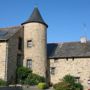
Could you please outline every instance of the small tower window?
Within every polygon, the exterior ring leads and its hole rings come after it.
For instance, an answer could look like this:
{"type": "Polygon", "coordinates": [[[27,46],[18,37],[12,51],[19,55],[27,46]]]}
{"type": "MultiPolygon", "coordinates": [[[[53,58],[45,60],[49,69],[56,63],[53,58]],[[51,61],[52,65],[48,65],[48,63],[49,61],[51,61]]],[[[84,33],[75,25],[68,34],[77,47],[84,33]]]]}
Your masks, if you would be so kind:
{"type": "Polygon", "coordinates": [[[27,43],[27,47],[32,47],[33,45],[33,44],[32,40],[28,40],[27,43]]]}
{"type": "Polygon", "coordinates": [[[30,68],[31,70],[32,66],[32,59],[27,59],[27,68],[30,68]]]}
{"type": "Polygon", "coordinates": [[[55,73],[55,67],[50,67],[50,72],[53,76],[55,73]]]}

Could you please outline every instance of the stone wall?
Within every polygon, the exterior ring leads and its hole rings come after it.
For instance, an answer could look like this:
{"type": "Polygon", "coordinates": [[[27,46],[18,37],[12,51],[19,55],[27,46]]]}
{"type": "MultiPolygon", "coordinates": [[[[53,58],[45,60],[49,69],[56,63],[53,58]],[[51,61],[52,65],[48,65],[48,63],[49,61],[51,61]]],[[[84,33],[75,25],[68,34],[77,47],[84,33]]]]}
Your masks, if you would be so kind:
{"type": "Polygon", "coordinates": [[[39,74],[39,75],[47,77],[46,76],[46,67],[47,61],[46,63],[47,59],[47,52],[46,54],[47,50],[46,52],[47,45],[46,47],[47,39],[47,35],[46,26],[42,24],[38,23],[33,23],[35,22],[31,23],[24,24],[24,66],[27,66],[27,59],[32,59],[32,67],[33,73],[39,74]],[[28,40],[32,40],[32,46],[31,47],[27,47],[27,42],[28,40]]]}
{"type": "Polygon", "coordinates": [[[53,75],[51,75],[51,81],[52,83],[56,83],[60,81],[60,79],[61,81],[63,77],[68,74],[72,75],[76,77],[80,77],[80,81],[84,86],[85,90],[87,90],[88,86],[89,88],[88,81],[90,78],[90,58],[69,58],[67,59],[61,59],[53,60],[55,59],[50,59],[50,67],[55,67],[55,74],[53,75]]]}
{"type": "Polygon", "coordinates": [[[6,52],[7,54],[6,46],[7,48],[7,43],[5,42],[0,42],[0,78],[6,80],[6,74],[5,76],[6,70],[6,64],[7,66],[6,62],[7,64],[7,59],[6,54],[7,56],[6,52]]]}
{"type": "MultiPolygon", "coordinates": [[[[20,35],[22,32],[20,31],[19,30],[16,34],[11,37],[8,41],[8,57],[7,70],[7,81],[11,82],[9,81],[14,82],[16,78],[16,74],[17,62],[18,62],[17,59],[17,55],[20,54],[22,55],[22,51],[21,53],[18,49],[18,42],[20,35]]],[[[22,59],[21,58],[21,60],[22,60],[22,59]]]]}

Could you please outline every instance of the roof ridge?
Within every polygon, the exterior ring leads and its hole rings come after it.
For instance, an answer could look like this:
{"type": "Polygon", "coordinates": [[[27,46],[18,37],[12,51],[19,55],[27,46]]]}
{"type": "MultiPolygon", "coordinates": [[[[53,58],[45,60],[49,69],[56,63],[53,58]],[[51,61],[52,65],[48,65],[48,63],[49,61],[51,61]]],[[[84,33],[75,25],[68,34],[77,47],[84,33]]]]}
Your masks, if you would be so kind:
{"type": "MultiPolygon", "coordinates": [[[[48,43],[46,44],[60,44],[64,43],[62,44],[71,43],[80,43],[80,41],[71,41],[69,42],[60,42],[52,43],[54,42],[48,43]]],[[[89,42],[90,42],[90,40],[86,41],[89,42]]]]}

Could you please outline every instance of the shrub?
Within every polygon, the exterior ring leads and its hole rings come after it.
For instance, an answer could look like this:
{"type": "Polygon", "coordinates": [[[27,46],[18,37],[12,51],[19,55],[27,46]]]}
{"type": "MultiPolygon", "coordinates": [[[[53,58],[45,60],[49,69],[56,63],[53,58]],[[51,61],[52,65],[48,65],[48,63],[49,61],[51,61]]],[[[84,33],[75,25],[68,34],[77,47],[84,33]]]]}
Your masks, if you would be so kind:
{"type": "Polygon", "coordinates": [[[1,79],[0,80],[0,86],[6,86],[6,81],[5,81],[1,79]]]}
{"type": "Polygon", "coordinates": [[[74,85],[76,89],[74,90],[83,90],[83,86],[79,83],[75,83],[75,85],[74,85]]]}
{"type": "Polygon", "coordinates": [[[72,86],[68,83],[64,82],[60,82],[58,83],[53,86],[55,90],[73,90],[72,86]]]}
{"type": "Polygon", "coordinates": [[[17,70],[17,79],[18,83],[22,83],[23,84],[25,79],[26,79],[29,74],[33,72],[29,69],[25,67],[19,67],[17,70]]]}
{"type": "Polygon", "coordinates": [[[42,89],[46,89],[47,87],[46,83],[42,82],[38,83],[38,88],[42,89]]]}
{"type": "Polygon", "coordinates": [[[54,85],[53,87],[57,90],[83,90],[83,86],[79,83],[76,83],[75,77],[74,77],[70,75],[65,75],[67,76],[63,77],[62,82],[60,82],[54,85]]]}
{"type": "Polygon", "coordinates": [[[73,84],[76,82],[75,77],[74,77],[70,75],[67,75],[63,77],[63,81],[68,83],[73,84]]]}
{"type": "Polygon", "coordinates": [[[45,81],[44,77],[40,76],[36,74],[31,73],[33,74],[29,74],[25,81],[25,84],[33,85],[37,85],[39,82],[45,82],[45,81]]]}

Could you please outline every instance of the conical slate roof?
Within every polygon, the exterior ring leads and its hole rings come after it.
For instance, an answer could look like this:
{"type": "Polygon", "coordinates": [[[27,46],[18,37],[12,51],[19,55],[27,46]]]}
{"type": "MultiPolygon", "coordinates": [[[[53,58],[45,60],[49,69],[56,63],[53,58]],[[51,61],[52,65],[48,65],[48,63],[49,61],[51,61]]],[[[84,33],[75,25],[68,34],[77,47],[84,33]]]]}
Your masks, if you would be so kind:
{"type": "Polygon", "coordinates": [[[23,24],[35,22],[43,24],[47,27],[49,26],[44,22],[44,21],[38,9],[39,8],[34,8],[34,9],[29,19],[23,23],[22,22],[22,26],[23,24]]]}

